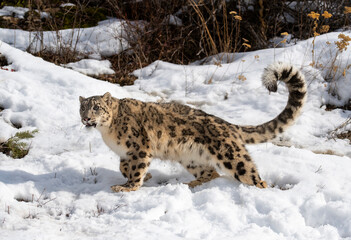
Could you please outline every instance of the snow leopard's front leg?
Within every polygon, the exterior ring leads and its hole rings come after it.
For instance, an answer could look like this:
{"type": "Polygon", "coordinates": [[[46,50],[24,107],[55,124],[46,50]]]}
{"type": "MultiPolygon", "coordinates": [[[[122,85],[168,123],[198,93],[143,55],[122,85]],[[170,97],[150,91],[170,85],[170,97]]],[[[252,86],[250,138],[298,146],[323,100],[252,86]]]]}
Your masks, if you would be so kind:
{"type": "MultiPolygon", "coordinates": [[[[125,178],[129,178],[128,177],[130,174],[130,168],[129,164],[128,159],[123,158],[121,159],[120,160],[120,170],[122,174],[125,178]]],[[[145,182],[152,178],[152,177],[151,173],[147,173],[145,177],[144,178],[144,182],[145,182]]]]}
{"type": "Polygon", "coordinates": [[[143,182],[151,178],[151,174],[148,174],[147,171],[150,164],[151,158],[151,154],[147,151],[138,149],[138,152],[136,149],[132,149],[127,153],[128,157],[124,159],[121,159],[120,168],[123,175],[128,179],[126,183],[122,185],[117,185],[111,186],[112,191],[117,192],[124,192],[135,191],[139,189],[143,184],[143,182]]]}

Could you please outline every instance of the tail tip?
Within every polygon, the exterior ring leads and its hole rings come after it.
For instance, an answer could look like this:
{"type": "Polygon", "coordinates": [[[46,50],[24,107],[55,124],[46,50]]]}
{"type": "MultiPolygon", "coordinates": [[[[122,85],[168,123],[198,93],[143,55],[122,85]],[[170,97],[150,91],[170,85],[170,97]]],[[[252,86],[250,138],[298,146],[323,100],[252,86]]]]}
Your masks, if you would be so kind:
{"type": "Polygon", "coordinates": [[[277,84],[275,81],[275,83],[267,85],[266,84],[266,88],[267,88],[269,92],[276,92],[277,90],[277,84]]]}
{"type": "Polygon", "coordinates": [[[262,75],[262,82],[265,87],[271,92],[276,92],[277,90],[277,81],[279,80],[283,80],[281,79],[287,77],[281,75],[289,75],[293,69],[293,66],[290,64],[282,62],[277,62],[267,66],[264,70],[263,74],[262,75]]]}

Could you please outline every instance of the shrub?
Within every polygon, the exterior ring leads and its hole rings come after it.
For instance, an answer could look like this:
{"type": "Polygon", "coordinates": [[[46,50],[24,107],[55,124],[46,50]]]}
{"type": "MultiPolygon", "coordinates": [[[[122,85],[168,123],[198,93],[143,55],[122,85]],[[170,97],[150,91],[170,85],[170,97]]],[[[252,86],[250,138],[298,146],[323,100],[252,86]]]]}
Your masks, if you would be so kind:
{"type": "Polygon", "coordinates": [[[33,130],[35,131],[25,131],[16,133],[14,137],[12,137],[5,142],[0,144],[0,152],[1,152],[15,159],[22,158],[27,155],[29,151],[29,147],[27,143],[22,140],[33,138],[34,134],[38,132],[38,130],[33,130]]]}

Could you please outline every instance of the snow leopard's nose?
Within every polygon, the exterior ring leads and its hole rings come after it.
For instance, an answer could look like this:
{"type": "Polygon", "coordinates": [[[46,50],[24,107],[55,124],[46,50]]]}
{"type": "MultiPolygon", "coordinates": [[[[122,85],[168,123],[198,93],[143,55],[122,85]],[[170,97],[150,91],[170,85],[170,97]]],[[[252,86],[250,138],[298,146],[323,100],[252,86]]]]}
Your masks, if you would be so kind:
{"type": "Polygon", "coordinates": [[[83,117],[83,122],[87,122],[86,123],[90,121],[92,119],[90,118],[86,118],[88,117],[84,118],[83,117]]]}

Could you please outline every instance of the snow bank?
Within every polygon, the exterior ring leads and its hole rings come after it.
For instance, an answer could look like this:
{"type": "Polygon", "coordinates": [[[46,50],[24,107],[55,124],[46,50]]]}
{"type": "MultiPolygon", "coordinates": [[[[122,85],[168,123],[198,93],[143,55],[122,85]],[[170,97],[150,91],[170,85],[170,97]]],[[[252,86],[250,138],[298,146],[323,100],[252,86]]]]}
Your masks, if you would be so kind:
{"type": "Polygon", "coordinates": [[[111,62],[108,60],[101,60],[101,61],[93,59],[83,59],[77,62],[67,64],[63,64],[61,65],[65,67],[84,74],[87,75],[93,76],[97,76],[101,74],[113,74],[115,73],[113,69],[111,69],[111,62]]]}
{"type": "Polygon", "coordinates": [[[30,32],[21,30],[7,29],[0,29],[0,40],[9,44],[19,49],[24,50],[30,49],[31,52],[36,52],[42,50],[42,49],[57,52],[62,48],[63,49],[68,48],[83,55],[93,55],[94,58],[104,56],[111,56],[129,48],[129,43],[123,38],[124,25],[124,21],[115,19],[111,19],[100,22],[98,26],[89,28],[84,28],[61,30],[56,32],[52,31],[40,32],[30,32]],[[43,40],[43,45],[41,45],[41,40],[43,40]]]}
{"type": "MultiPolygon", "coordinates": [[[[309,66],[311,39],[284,49],[273,49],[226,56],[229,63],[224,62],[222,56],[215,56],[202,65],[181,66],[163,62],[156,62],[145,68],[134,72],[139,78],[135,86],[124,87],[100,81],[73,71],[49,63],[4,43],[0,43],[0,52],[6,56],[15,72],[0,70],[0,105],[5,108],[0,114],[0,137],[5,138],[18,131],[38,129],[39,133],[33,138],[29,154],[23,159],[12,159],[0,153],[0,236],[5,239],[219,239],[332,239],[351,239],[351,175],[350,146],[347,141],[328,139],[328,132],[346,120],[351,112],[338,110],[326,112],[320,106],[331,99],[327,93],[323,73],[309,66]],[[119,158],[104,145],[97,131],[84,129],[80,123],[78,97],[102,94],[108,91],[118,98],[131,97],[146,101],[175,100],[194,106],[221,117],[230,122],[241,124],[259,124],[276,116],[283,108],[287,100],[287,91],[280,85],[278,92],[270,94],[261,86],[260,76],[265,66],[274,61],[286,61],[301,67],[308,80],[308,99],[301,117],[282,137],[283,141],[290,143],[293,147],[282,147],[269,143],[250,146],[249,150],[259,169],[262,177],[271,187],[267,189],[260,189],[243,185],[232,179],[222,177],[191,190],[181,183],[191,181],[192,177],[179,165],[154,159],[149,170],[153,176],[139,191],[128,193],[111,193],[109,186],[126,182],[119,170],[119,158]],[[333,150],[342,156],[312,153],[312,150],[333,150]],[[19,130],[10,125],[15,122],[23,126],[19,130]]],[[[337,33],[325,36],[331,41],[336,41],[337,33]]],[[[340,55],[340,59],[346,58],[346,52],[340,55]]]]}

